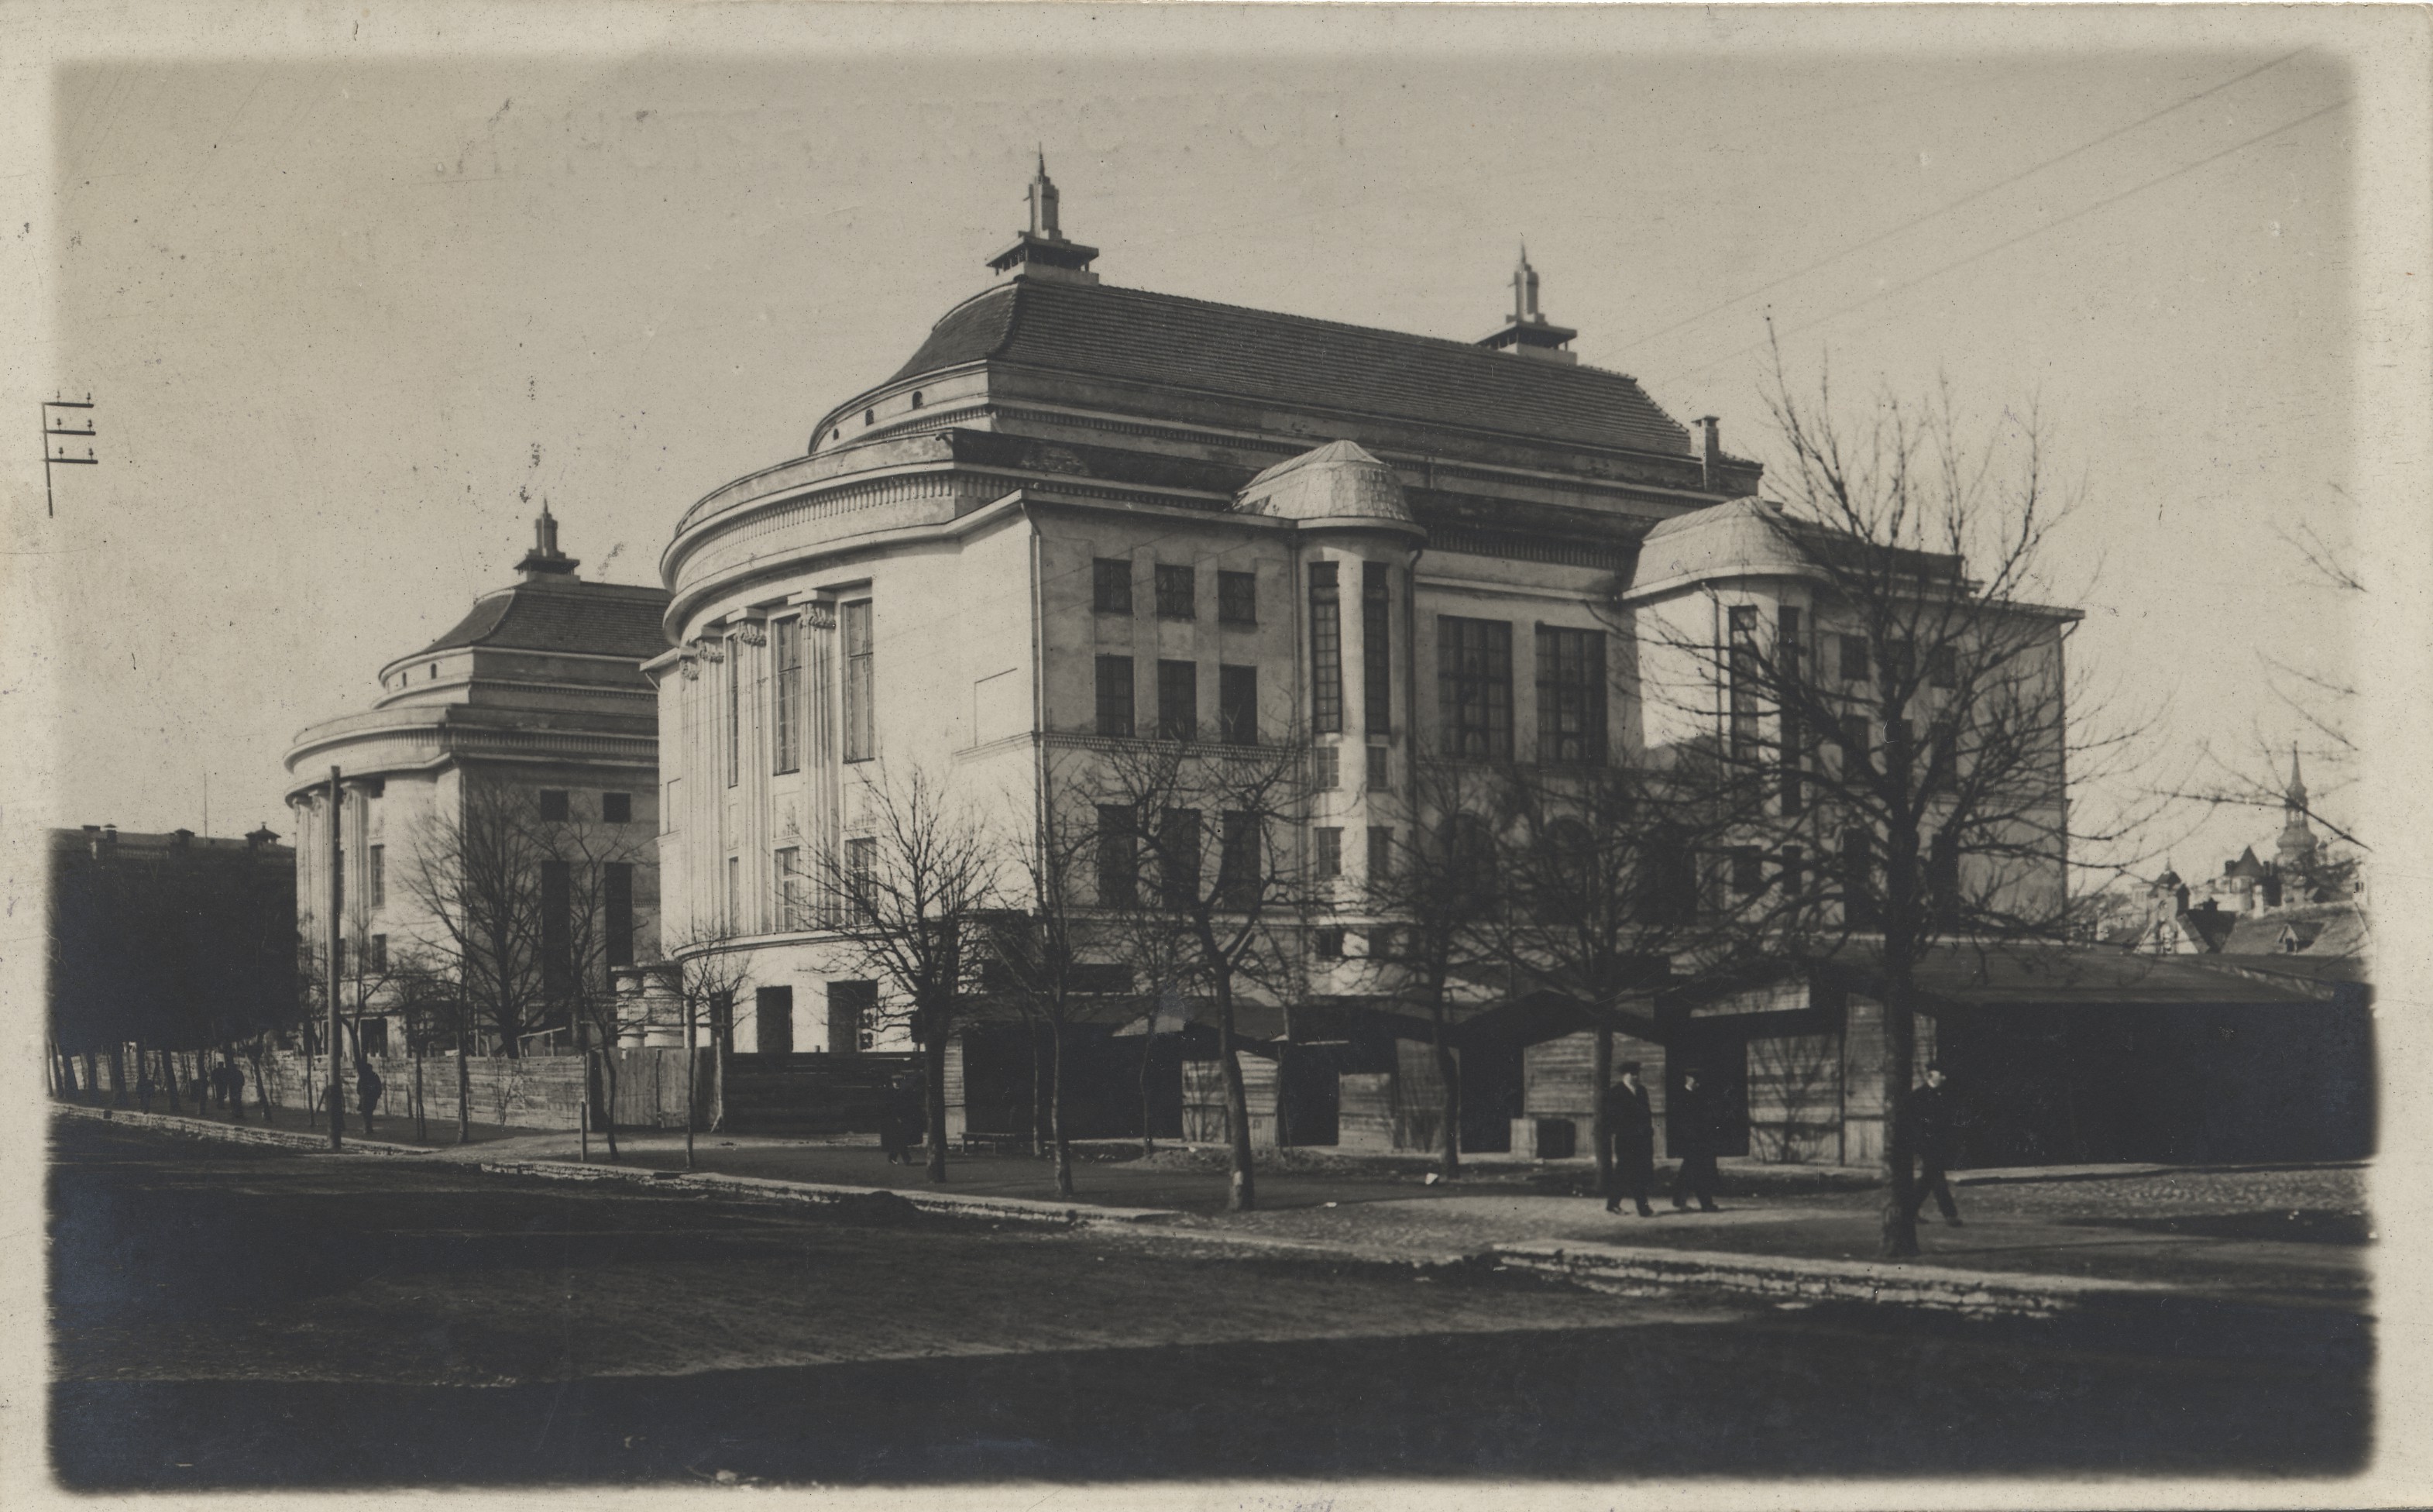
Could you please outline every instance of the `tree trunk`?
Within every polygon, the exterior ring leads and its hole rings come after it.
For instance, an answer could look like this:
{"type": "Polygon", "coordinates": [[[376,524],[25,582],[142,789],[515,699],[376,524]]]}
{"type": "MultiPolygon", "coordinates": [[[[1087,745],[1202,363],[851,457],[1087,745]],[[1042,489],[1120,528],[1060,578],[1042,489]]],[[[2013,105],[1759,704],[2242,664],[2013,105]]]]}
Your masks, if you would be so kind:
{"type": "Polygon", "coordinates": [[[178,1075],[173,1052],[164,1049],[157,1053],[162,1067],[162,1081],[166,1091],[169,1109],[172,1114],[182,1114],[182,1103],[178,1085],[178,1075]]]}
{"type": "Polygon", "coordinates": [[[687,1055],[685,1065],[686,1082],[685,1167],[693,1169],[695,1132],[698,1123],[698,1092],[700,1069],[697,1044],[697,1024],[691,1009],[689,1005],[686,1010],[685,1045],[687,1055]]]}
{"type": "Polygon", "coordinates": [[[245,1092],[242,1074],[236,1070],[236,1061],[232,1042],[224,1042],[222,1051],[223,1064],[235,1074],[230,1078],[232,1083],[230,1103],[230,1111],[232,1121],[244,1122],[243,1103],[245,1092]]]}
{"type": "Polygon", "coordinates": [[[1032,1072],[1033,1094],[1030,1125],[1030,1142],[1034,1158],[1043,1158],[1050,1153],[1051,1141],[1048,1132],[1051,1116],[1046,1104],[1046,1072],[1036,1026],[1026,1021],[1026,1028],[1032,1072]]]}
{"type": "Polygon", "coordinates": [[[127,1106],[127,1079],[125,1073],[125,1056],[123,1045],[113,1041],[108,1052],[112,1082],[112,1107],[123,1108],[127,1106]]]}
{"type": "Polygon", "coordinates": [[[1139,1080],[1140,1099],[1143,1119],[1142,1148],[1145,1157],[1155,1154],[1151,1104],[1151,1063],[1156,1037],[1155,1028],[1157,1007],[1152,1005],[1148,1027],[1144,1033],[1139,1080]]]}
{"type": "Polygon", "coordinates": [[[467,1031],[460,1018],[457,1041],[458,1134],[457,1144],[469,1144],[470,1113],[469,1061],[467,1031]]]}
{"type": "Polygon", "coordinates": [[[409,1046],[413,1049],[414,1083],[413,1095],[416,1125],[416,1139],[418,1144],[428,1144],[424,1085],[423,1047],[417,1039],[409,1046]]]}
{"type": "Polygon", "coordinates": [[[1885,1259],[1912,1258],[1918,1253],[1911,1138],[1907,1115],[1914,1053],[1914,996],[1909,961],[1888,959],[1883,1008],[1885,1155],[1888,1178],[1888,1196],[1881,1221],[1880,1254],[1885,1259]]]}
{"type": "Polygon", "coordinates": [[[1049,1113],[1051,1121],[1051,1138],[1055,1165],[1056,1191],[1059,1197],[1069,1198],[1074,1195],[1071,1152],[1065,1130],[1065,1066],[1063,1027],[1061,1021],[1050,1024],[1051,1049],[1053,1058],[1049,1113]]]}
{"type": "Polygon", "coordinates": [[[273,1103],[268,1092],[264,1052],[258,1041],[247,1058],[253,1069],[258,1105],[265,1127],[275,1125],[273,1103]]]}
{"type": "Polygon", "coordinates": [[[1439,1172],[1445,1181],[1455,1181],[1459,1174],[1460,1110],[1458,1072],[1452,1047],[1446,1043],[1446,1012],[1441,987],[1436,994],[1433,1018],[1434,1061],[1441,1082],[1441,1144],[1439,1172]]]}
{"type": "Polygon", "coordinates": [[[89,1051],[82,1056],[87,1101],[92,1101],[98,1097],[98,1080],[96,1056],[89,1051]]]}
{"type": "Polygon", "coordinates": [[[926,1102],[927,1144],[927,1179],[935,1184],[946,1181],[944,1078],[946,1040],[942,1015],[926,1014],[929,1021],[923,1046],[927,1080],[926,1102]]]}
{"type": "Polygon", "coordinates": [[[1229,1212],[1248,1212],[1255,1209],[1255,1181],[1247,1095],[1236,1055],[1234,1010],[1230,973],[1220,968],[1215,975],[1214,986],[1218,1012],[1218,1047],[1220,1069],[1226,1091],[1232,1170],[1227,1207],[1229,1212]]]}
{"type": "Polygon", "coordinates": [[[1612,1155],[1609,1130],[1607,1125],[1607,1090],[1611,1081],[1613,1063],[1613,1031],[1601,1024],[1594,1033],[1591,1068],[1592,1100],[1590,1127],[1597,1195],[1603,1196],[1612,1191],[1612,1155]]]}
{"type": "Polygon", "coordinates": [[[615,1113],[618,1072],[614,1060],[614,1048],[603,1048],[598,1052],[601,1060],[604,1098],[601,1122],[605,1139],[608,1159],[614,1164],[621,1159],[617,1140],[615,1113]]]}

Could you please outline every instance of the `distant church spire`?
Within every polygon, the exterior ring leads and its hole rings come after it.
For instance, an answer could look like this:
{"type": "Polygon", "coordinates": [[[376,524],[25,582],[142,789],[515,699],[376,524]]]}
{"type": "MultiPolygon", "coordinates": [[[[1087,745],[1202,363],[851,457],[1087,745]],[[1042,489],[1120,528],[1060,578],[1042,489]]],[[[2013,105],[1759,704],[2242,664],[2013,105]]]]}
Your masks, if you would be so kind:
{"type": "Polygon", "coordinates": [[[1508,323],[1478,344],[1495,349],[1512,348],[1517,355],[1571,364],[1577,362],[1576,355],[1564,348],[1577,333],[1574,330],[1550,324],[1539,307],[1540,276],[1528,261],[1524,240],[1511,279],[1514,305],[1508,323]]]}
{"type": "Polygon", "coordinates": [[[545,501],[535,521],[535,546],[517,566],[527,581],[555,576],[573,576],[579,560],[564,555],[558,548],[556,522],[545,501]]]}
{"type": "Polygon", "coordinates": [[[1060,229],[1059,193],[1046,170],[1043,144],[1035,151],[1036,170],[1028,189],[1029,224],[1012,246],[990,260],[989,266],[999,272],[1009,272],[1017,278],[1090,284],[1099,281],[1088,269],[1098,249],[1070,241],[1060,229]]]}
{"type": "Polygon", "coordinates": [[[2293,740],[2290,780],[2284,798],[2285,825],[2276,844],[2276,858],[2285,873],[2304,873],[2312,865],[2320,843],[2307,823],[2308,794],[2302,778],[2298,747],[2293,740]]]}

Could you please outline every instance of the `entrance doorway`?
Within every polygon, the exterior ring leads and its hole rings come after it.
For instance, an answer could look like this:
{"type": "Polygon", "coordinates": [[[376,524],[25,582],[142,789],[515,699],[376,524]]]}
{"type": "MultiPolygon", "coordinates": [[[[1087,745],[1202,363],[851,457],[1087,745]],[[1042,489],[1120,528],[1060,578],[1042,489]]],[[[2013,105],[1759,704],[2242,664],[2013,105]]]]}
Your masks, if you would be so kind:
{"type": "Polygon", "coordinates": [[[763,1055],[789,1055],[792,1049],[792,991],[791,986],[758,988],[756,993],[755,1020],[757,1052],[763,1055]]]}
{"type": "Polygon", "coordinates": [[[1513,1121],[1523,1115],[1523,1053],[1519,1045],[1483,1045],[1465,1047],[1456,1052],[1459,1077],[1460,1148],[1466,1152],[1509,1152],[1513,1121]]]}

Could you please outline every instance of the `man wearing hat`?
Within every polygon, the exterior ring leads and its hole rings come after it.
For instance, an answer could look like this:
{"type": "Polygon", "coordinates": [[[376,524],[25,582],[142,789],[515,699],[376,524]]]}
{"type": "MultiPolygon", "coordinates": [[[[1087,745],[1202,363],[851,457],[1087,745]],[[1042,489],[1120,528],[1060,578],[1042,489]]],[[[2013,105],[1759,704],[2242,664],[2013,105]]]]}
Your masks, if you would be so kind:
{"type": "Polygon", "coordinates": [[[1687,1069],[1682,1076],[1681,1086],[1669,1112],[1681,1160],[1672,1190],[1672,1204],[1676,1210],[1685,1210],[1690,1197],[1694,1196],[1702,1212],[1718,1212],[1714,1198],[1717,1176],[1716,1158],[1720,1133],[1721,1109],[1696,1069],[1687,1069]]]}
{"type": "Polygon", "coordinates": [[[1626,1060],[1618,1066],[1619,1079],[1605,1089],[1603,1113],[1609,1144],[1610,1172],[1605,1205],[1606,1212],[1619,1214],[1621,1196],[1627,1191],[1642,1217],[1655,1215],[1647,1198],[1653,1175],[1653,1143],[1652,1121],[1648,1096],[1640,1079],[1641,1063],[1626,1060]]]}
{"type": "Polygon", "coordinates": [[[1908,1101],[1908,1117],[1920,1168],[1913,1191],[1909,1216],[1914,1221],[1931,1193],[1947,1224],[1956,1227],[1963,1223],[1947,1180],[1947,1169],[1957,1152],[1954,1111],[1943,1070],[1937,1062],[1930,1062],[1924,1072],[1924,1085],[1911,1091],[1908,1101]]]}

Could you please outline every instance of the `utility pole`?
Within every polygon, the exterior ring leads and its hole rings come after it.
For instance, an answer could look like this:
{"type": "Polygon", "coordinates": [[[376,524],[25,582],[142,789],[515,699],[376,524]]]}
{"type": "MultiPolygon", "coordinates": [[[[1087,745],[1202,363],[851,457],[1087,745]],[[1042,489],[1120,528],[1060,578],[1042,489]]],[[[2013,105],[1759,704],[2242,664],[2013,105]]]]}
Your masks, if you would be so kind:
{"type": "Polygon", "coordinates": [[[328,1051],[328,1105],[332,1149],[342,1148],[345,1118],[344,1085],[340,1058],[340,1013],[343,883],[342,875],[341,816],[343,797],[340,768],[334,764],[330,768],[329,791],[330,817],[327,851],[329,866],[327,947],[328,1051]]]}
{"type": "Polygon", "coordinates": [[[92,437],[96,433],[92,415],[86,414],[79,429],[74,422],[77,417],[72,415],[54,415],[55,411],[92,411],[94,407],[90,391],[84,401],[70,401],[59,399],[41,403],[42,428],[44,437],[46,501],[46,517],[55,518],[55,501],[51,482],[52,468],[58,465],[98,465],[93,447],[87,447],[83,457],[71,456],[69,446],[54,437],[92,437]]]}

